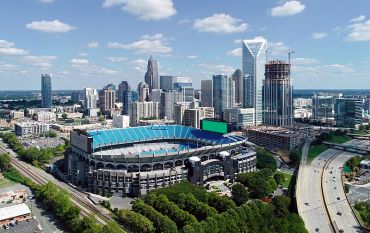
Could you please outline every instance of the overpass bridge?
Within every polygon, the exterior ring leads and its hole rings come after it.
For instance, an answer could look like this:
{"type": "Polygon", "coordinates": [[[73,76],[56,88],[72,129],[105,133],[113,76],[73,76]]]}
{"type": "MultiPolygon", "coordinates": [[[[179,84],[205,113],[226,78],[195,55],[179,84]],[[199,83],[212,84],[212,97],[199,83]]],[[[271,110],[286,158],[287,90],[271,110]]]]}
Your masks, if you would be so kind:
{"type": "Polygon", "coordinates": [[[361,154],[364,155],[370,154],[370,149],[361,148],[353,145],[340,144],[328,142],[323,142],[324,145],[326,145],[331,148],[344,151],[361,154]]]}

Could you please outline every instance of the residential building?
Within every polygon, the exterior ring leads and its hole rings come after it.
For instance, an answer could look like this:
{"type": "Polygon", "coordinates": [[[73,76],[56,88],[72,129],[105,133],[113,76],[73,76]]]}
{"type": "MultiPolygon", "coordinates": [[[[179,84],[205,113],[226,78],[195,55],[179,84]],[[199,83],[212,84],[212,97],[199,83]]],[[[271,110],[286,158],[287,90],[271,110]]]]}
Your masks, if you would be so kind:
{"type": "Polygon", "coordinates": [[[267,41],[261,37],[256,39],[248,40],[243,40],[242,47],[242,59],[243,89],[244,87],[243,96],[244,99],[243,104],[244,108],[255,108],[255,115],[254,119],[256,125],[262,124],[263,117],[262,94],[262,90],[265,68],[267,49],[267,41]]]}
{"type": "Polygon", "coordinates": [[[161,112],[161,118],[165,118],[168,120],[174,120],[174,107],[175,103],[179,102],[183,102],[183,97],[182,92],[172,91],[165,91],[167,92],[162,92],[161,97],[161,102],[160,100],[161,106],[160,108],[161,112]]]}
{"type": "Polygon", "coordinates": [[[159,119],[160,117],[160,106],[159,102],[132,102],[131,105],[130,124],[131,126],[135,126],[139,125],[140,120],[147,119],[159,119]]]}
{"type": "Polygon", "coordinates": [[[179,125],[183,124],[183,119],[184,113],[186,109],[190,108],[191,102],[176,102],[174,108],[174,116],[175,124],[179,124],[179,125]]]}
{"type": "Polygon", "coordinates": [[[229,126],[232,130],[239,130],[246,127],[254,126],[254,116],[255,116],[253,108],[228,108],[224,110],[224,113],[223,120],[227,122],[229,126]]]}
{"type": "Polygon", "coordinates": [[[294,108],[298,109],[305,108],[311,108],[312,104],[312,98],[294,98],[293,100],[293,104],[294,108]]]}
{"type": "Polygon", "coordinates": [[[13,119],[23,119],[24,117],[24,111],[11,111],[11,115],[13,119]]]}
{"type": "Polygon", "coordinates": [[[52,112],[40,111],[35,114],[37,114],[36,117],[38,122],[55,122],[56,120],[56,114],[52,112]]]}
{"type": "Polygon", "coordinates": [[[363,105],[362,100],[349,98],[337,98],[339,99],[335,99],[334,112],[335,112],[334,116],[337,128],[338,127],[351,128],[355,128],[355,126],[362,123],[363,105]]]}
{"type": "Polygon", "coordinates": [[[71,95],[71,98],[72,102],[77,103],[85,98],[84,97],[84,96],[82,91],[73,91],[71,95]]]}
{"type": "Polygon", "coordinates": [[[201,106],[204,107],[213,107],[213,85],[212,80],[201,80],[201,94],[202,92],[201,99],[201,106]]]}
{"type": "Polygon", "coordinates": [[[41,104],[42,108],[51,108],[52,106],[52,91],[51,78],[52,78],[51,74],[42,74],[41,77],[41,104]]]}
{"type": "Polygon", "coordinates": [[[143,81],[139,83],[137,90],[139,94],[139,102],[141,102],[148,101],[149,99],[149,85],[143,81]]]}
{"type": "Polygon", "coordinates": [[[265,65],[265,79],[263,82],[263,122],[265,125],[284,126],[289,126],[293,124],[293,110],[292,87],[290,77],[290,64],[283,61],[278,60],[276,61],[271,61],[265,65]]]}
{"type": "Polygon", "coordinates": [[[96,109],[97,107],[98,94],[97,90],[93,88],[89,88],[85,87],[84,90],[84,111],[86,112],[90,109],[96,109]]]}
{"type": "Polygon", "coordinates": [[[105,88],[99,91],[99,101],[100,109],[101,113],[105,114],[109,114],[113,111],[115,110],[115,91],[110,87],[105,87],[105,88]]]}
{"type": "Polygon", "coordinates": [[[147,70],[147,71],[145,75],[145,81],[149,86],[149,91],[151,94],[152,89],[157,89],[159,88],[158,83],[158,68],[157,61],[153,59],[153,57],[152,55],[148,61],[147,70]]]}
{"type": "Polygon", "coordinates": [[[40,122],[18,122],[14,124],[14,131],[16,135],[21,136],[25,136],[38,135],[49,131],[49,124],[47,124],[40,122]]]}
{"type": "Polygon", "coordinates": [[[126,115],[114,115],[113,118],[113,127],[116,128],[128,128],[130,125],[130,117],[126,115]]]}
{"type": "Polygon", "coordinates": [[[235,83],[231,77],[227,77],[226,75],[215,75],[214,74],[212,84],[213,82],[213,105],[215,113],[215,117],[221,119],[222,119],[223,115],[224,109],[234,107],[235,103],[235,97],[234,99],[235,93],[235,83]]]}
{"type": "Polygon", "coordinates": [[[214,118],[214,108],[212,107],[198,107],[194,108],[189,108],[184,110],[183,121],[182,119],[183,125],[192,127],[200,129],[201,127],[201,120],[206,119],[210,119],[214,118]]]}

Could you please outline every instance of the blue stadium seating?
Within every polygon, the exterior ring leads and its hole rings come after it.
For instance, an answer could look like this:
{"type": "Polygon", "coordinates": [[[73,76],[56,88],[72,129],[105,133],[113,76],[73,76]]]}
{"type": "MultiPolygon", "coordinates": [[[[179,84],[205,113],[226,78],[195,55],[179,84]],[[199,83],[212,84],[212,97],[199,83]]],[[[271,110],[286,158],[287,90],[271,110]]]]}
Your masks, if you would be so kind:
{"type": "MultiPolygon", "coordinates": [[[[148,141],[160,139],[174,139],[175,136],[177,140],[178,139],[188,139],[197,140],[210,143],[215,145],[220,144],[226,144],[239,141],[245,140],[245,138],[241,136],[233,135],[227,135],[227,136],[220,134],[202,130],[180,125],[167,125],[165,126],[147,126],[127,128],[117,129],[109,129],[89,131],[89,136],[93,138],[93,148],[95,149],[100,147],[105,146],[129,143],[143,141],[148,141]]],[[[184,149],[189,148],[185,143],[180,147],[184,149]]]]}

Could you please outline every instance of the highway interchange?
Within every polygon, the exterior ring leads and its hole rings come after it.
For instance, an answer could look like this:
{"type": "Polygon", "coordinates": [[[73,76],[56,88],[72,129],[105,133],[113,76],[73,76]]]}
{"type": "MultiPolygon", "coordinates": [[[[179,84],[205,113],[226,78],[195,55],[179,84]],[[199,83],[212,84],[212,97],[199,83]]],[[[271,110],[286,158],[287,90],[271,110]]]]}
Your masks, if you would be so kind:
{"type": "Polygon", "coordinates": [[[332,149],[326,150],[318,156],[309,164],[307,162],[307,155],[309,147],[309,143],[305,143],[303,148],[302,163],[299,172],[296,192],[298,212],[303,219],[309,232],[362,232],[359,224],[356,219],[346,198],[343,188],[341,178],[341,168],[346,161],[355,154],[332,149]]]}

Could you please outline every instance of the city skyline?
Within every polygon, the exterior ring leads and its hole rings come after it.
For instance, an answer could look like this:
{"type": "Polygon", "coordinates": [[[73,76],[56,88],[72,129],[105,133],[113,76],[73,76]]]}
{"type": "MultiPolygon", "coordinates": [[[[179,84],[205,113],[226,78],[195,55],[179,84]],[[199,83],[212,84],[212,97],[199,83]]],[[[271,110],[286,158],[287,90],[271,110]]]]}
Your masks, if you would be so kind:
{"type": "Polygon", "coordinates": [[[38,90],[40,73],[53,73],[53,86],[54,90],[71,89],[82,89],[86,86],[100,88],[109,83],[119,84],[123,79],[135,86],[144,79],[148,59],[153,54],[158,62],[158,75],[174,75],[192,77],[195,88],[200,88],[200,79],[211,79],[212,75],[223,74],[231,76],[236,69],[241,69],[241,40],[262,37],[268,40],[269,49],[269,59],[288,59],[286,52],[292,49],[297,53],[292,56],[292,77],[295,88],[360,88],[370,84],[367,74],[370,70],[370,62],[365,51],[369,50],[370,31],[368,15],[370,8],[366,1],[357,1],[356,4],[330,1],[323,3],[316,1],[274,1],[268,2],[236,1],[231,4],[225,1],[203,1],[192,4],[169,0],[134,5],[132,1],[110,0],[93,1],[88,4],[82,1],[67,2],[58,0],[48,1],[34,0],[23,2],[20,9],[20,1],[7,1],[3,2],[0,17],[0,25],[2,29],[0,36],[0,79],[2,83],[1,90],[38,90]],[[328,13],[325,9],[331,8],[334,3],[336,9],[328,13]],[[20,16],[14,19],[14,11],[20,16]],[[253,9],[246,14],[244,9],[253,9]]]}

